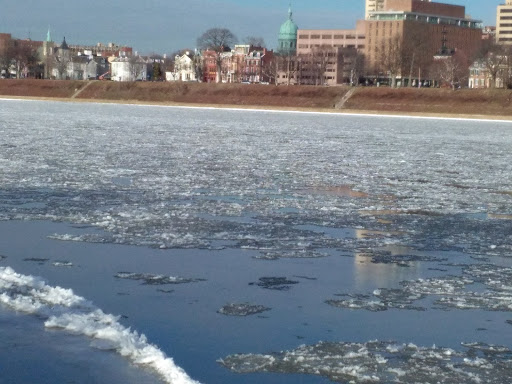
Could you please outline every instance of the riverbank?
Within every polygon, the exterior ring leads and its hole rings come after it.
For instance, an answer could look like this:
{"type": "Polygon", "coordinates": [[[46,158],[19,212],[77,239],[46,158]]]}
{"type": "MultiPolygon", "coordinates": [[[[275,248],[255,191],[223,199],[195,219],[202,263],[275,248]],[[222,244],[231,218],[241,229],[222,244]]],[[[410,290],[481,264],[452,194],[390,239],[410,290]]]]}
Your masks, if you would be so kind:
{"type": "Polygon", "coordinates": [[[337,106],[352,87],[279,86],[261,85],[146,82],[75,81],[29,80],[0,80],[0,97],[8,97],[56,100],[168,105],[295,110],[326,112],[385,114],[401,114],[426,116],[465,117],[496,119],[508,119],[512,117],[512,90],[472,90],[428,89],[402,88],[398,89],[370,87],[356,88],[341,108],[337,106]]]}

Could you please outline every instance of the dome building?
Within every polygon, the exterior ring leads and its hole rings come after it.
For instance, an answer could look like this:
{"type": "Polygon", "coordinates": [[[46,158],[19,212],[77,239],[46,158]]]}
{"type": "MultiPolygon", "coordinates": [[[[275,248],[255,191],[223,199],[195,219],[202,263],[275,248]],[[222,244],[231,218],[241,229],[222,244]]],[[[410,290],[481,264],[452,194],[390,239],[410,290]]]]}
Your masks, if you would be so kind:
{"type": "Polygon", "coordinates": [[[292,18],[292,11],[290,6],[288,13],[288,20],[281,25],[278,40],[278,49],[279,53],[289,55],[295,55],[297,47],[297,36],[298,26],[294,22],[292,18]]]}

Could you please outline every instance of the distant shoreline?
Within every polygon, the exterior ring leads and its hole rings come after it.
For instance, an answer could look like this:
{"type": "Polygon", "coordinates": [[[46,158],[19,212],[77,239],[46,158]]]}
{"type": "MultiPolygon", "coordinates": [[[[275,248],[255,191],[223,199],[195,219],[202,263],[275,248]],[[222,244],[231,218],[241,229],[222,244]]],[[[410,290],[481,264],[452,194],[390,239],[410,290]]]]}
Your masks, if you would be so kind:
{"type": "Polygon", "coordinates": [[[241,111],[248,111],[294,113],[335,115],[375,117],[398,118],[437,119],[460,120],[496,122],[508,122],[512,123],[512,116],[499,116],[456,114],[440,114],[416,112],[398,114],[387,111],[373,111],[324,109],[304,108],[295,109],[291,108],[270,107],[260,106],[246,106],[242,107],[238,105],[180,103],[172,103],[142,102],[134,100],[117,100],[83,99],[53,98],[48,97],[6,96],[0,95],[0,100],[9,101],[9,100],[44,101],[57,102],[80,103],[108,104],[142,106],[167,107],[198,109],[203,109],[241,111]]]}
{"type": "Polygon", "coordinates": [[[271,111],[376,116],[455,119],[497,121],[512,121],[512,90],[460,90],[434,89],[358,87],[270,86],[266,85],[143,82],[123,83],[108,81],[62,81],[40,80],[0,80],[0,99],[31,100],[68,102],[163,106],[174,107],[271,111]],[[355,91],[342,108],[335,108],[340,99],[344,97],[350,89],[355,91]]]}

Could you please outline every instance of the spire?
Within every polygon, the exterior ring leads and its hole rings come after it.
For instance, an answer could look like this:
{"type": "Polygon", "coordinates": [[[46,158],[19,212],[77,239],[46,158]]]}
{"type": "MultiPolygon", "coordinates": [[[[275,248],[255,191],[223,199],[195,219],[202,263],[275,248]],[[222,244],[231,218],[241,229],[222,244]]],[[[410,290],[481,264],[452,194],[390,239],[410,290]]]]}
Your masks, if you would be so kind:
{"type": "Polygon", "coordinates": [[[49,26],[48,28],[46,40],[46,42],[52,42],[50,28],[49,26]]]}
{"type": "Polygon", "coordinates": [[[69,49],[68,44],[66,42],[65,36],[63,40],[63,41],[60,47],[60,49],[67,50],[69,49]]]}
{"type": "Polygon", "coordinates": [[[289,20],[292,20],[292,16],[293,14],[291,4],[290,2],[289,7],[288,13],[289,17],[289,20]]]}

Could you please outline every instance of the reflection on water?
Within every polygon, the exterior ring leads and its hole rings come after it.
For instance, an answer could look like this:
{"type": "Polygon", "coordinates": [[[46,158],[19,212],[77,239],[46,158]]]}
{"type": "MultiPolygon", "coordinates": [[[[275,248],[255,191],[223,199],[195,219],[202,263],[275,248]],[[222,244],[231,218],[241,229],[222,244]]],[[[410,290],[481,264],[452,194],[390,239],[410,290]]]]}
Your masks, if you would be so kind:
{"type": "MultiPolygon", "coordinates": [[[[396,286],[400,281],[418,278],[421,276],[421,263],[417,262],[408,263],[407,267],[397,264],[392,263],[386,264],[372,262],[373,255],[366,253],[354,253],[354,269],[355,275],[354,277],[355,287],[358,291],[363,290],[367,290],[367,287],[372,286],[376,288],[387,288],[396,286]]],[[[392,255],[399,255],[402,253],[392,253],[392,255]]]]}

